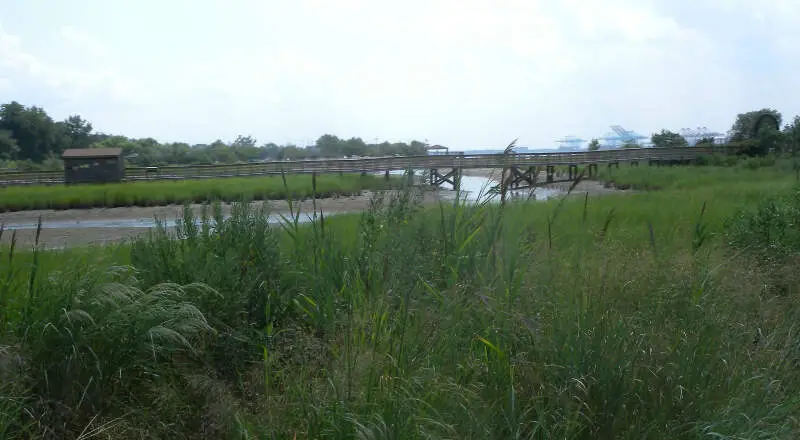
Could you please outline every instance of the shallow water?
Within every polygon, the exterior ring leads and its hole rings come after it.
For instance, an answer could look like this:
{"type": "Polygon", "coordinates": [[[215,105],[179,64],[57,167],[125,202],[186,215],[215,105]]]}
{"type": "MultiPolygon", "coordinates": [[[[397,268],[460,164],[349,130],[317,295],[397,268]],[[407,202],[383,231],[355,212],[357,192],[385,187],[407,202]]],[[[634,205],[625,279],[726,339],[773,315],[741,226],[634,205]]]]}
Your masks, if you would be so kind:
{"type": "MultiPolygon", "coordinates": [[[[156,221],[152,218],[129,218],[125,219],[75,220],[42,221],[42,229],[75,229],[98,228],[152,228],[156,226],[156,221]]],[[[495,201],[499,198],[499,194],[491,194],[487,193],[497,183],[490,179],[478,176],[461,176],[461,193],[456,193],[447,183],[440,189],[440,193],[445,198],[454,199],[457,195],[463,200],[470,202],[489,199],[495,201]]],[[[533,191],[526,189],[508,191],[512,198],[519,198],[543,200],[557,196],[561,191],[550,188],[537,188],[533,191]]],[[[36,229],[37,223],[5,223],[4,230],[25,230],[36,229]]],[[[281,221],[280,215],[273,214],[269,216],[268,222],[276,224],[281,221]]],[[[174,219],[164,219],[163,224],[168,227],[174,227],[178,221],[174,219]]],[[[311,221],[307,215],[301,215],[298,220],[301,224],[311,221]]],[[[391,174],[402,174],[404,171],[395,171],[391,174]]]]}

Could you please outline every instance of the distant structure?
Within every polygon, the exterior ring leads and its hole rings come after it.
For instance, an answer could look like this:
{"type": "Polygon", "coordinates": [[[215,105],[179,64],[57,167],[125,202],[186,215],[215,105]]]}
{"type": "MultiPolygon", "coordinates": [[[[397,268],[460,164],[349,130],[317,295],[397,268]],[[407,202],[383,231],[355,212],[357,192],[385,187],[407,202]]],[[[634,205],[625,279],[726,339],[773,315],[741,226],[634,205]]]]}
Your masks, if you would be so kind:
{"type": "Polygon", "coordinates": [[[699,127],[695,129],[684,128],[679,131],[679,133],[687,142],[691,146],[695,146],[701,139],[708,138],[714,139],[714,143],[723,143],[727,140],[725,134],[711,131],[705,127],[699,127]]]}
{"type": "Polygon", "coordinates": [[[624,129],[622,126],[616,125],[610,126],[612,132],[606,134],[598,140],[601,142],[601,147],[610,148],[619,148],[626,144],[642,145],[644,140],[648,139],[648,137],[635,132],[624,129]]]}
{"type": "Polygon", "coordinates": [[[120,182],[124,176],[124,161],[121,148],[88,148],[86,149],[68,149],[63,152],[62,157],[64,164],[64,178],[66,184],[79,183],[93,183],[120,182]]]}
{"type": "Polygon", "coordinates": [[[449,150],[448,147],[447,147],[440,145],[427,145],[426,148],[428,155],[447,155],[449,150]]]}
{"type": "Polygon", "coordinates": [[[586,140],[579,138],[575,136],[565,136],[565,137],[556,141],[556,142],[560,144],[559,150],[566,151],[576,151],[580,150],[583,144],[586,140]]]}

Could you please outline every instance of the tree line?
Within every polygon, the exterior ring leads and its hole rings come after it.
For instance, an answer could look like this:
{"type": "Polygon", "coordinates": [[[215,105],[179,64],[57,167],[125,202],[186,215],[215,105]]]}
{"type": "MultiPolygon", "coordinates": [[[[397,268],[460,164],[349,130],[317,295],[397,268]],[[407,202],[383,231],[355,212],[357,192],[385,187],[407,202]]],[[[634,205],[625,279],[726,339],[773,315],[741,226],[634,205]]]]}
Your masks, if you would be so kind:
{"type": "Polygon", "coordinates": [[[0,168],[39,169],[62,169],[60,157],[64,150],[75,148],[121,148],[127,164],[135,166],[154,166],[174,164],[203,164],[247,162],[269,160],[302,159],[323,157],[406,155],[426,154],[426,144],[421,141],[368,143],[359,138],[343,139],[330,134],[322,135],[312,146],[280,145],[273,143],[259,144],[253,136],[240,135],[232,142],[227,143],[219,140],[206,144],[191,144],[179,142],[161,143],[151,138],[135,138],[96,132],[91,123],[78,115],[72,115],[62,121],[56,121],[40,107],[24,105],[14,101],[0,106],[0,168]]]}
{"type": "MultiPolygon", "coordinates": [[[[95,132],[91,123],[78,115],[72,115],[62,121],[55,121],[41,107],[24,105],[14,101],[0,106],[0,168],[39,169],[61,169],[60,153],[69,148],[121,148],[128,164],[135,166],[154,166],[174,164],[205,164],[250,162],[254,161],[353,156],[416,155],[426,153],[426,144],[421,141],[368,143],[359,138],[343,139],[330,134],[322,135],[312,146],[280,145],[269,143],[259,145],[253,136],[240,135],[232,142],[227,143],[219,140],[206,144],[191,145],[181,142],[161,143],[151,138],[131,138],[124,136],[95,132]]],[[[773,151],[792,153],[800,151],[800,115],[782,128],[782,114],[775,109],[766,108],[738,114],[728,134],[729,144],[739,147],[744,154],[758,155],[773,151]]],[[[687,140],[680,134],[667,130],[651,135],[652,146],[661,148],[688,146],[687,140]]],[[[593,138],[588,150],[600,149],[599,140],[593,138]]],[[[715,142],[711,137],[698,140],[697,145],[715,142]]],[[[622,148],[638,147],[632,144],[622,148]]]]}
{"type": "MultiPolygon", "coordinates": [[[[731,128],[727,134],[728,146],[737,147],[742,154],[761,155],[770,152],[789,153],[793,154],[800,151],[800,116],[795,116],[792,122],[782,127],[782,114],[774,109],[766,108],[738,114],[731,128]]],[[[682,135],[663,128],[660,132],[652,134],[651,139],[652,145],[657,148],[686,147],[690,145],[682,135]]],[[[695,145],[712,144],[716,141],[711,137],[705,137],[697,140],[695,145]]],[[[600,149],[600,143],[598,139],[592,139],[588,147],[591,152],[600,149]]],[[[621,148],[638,148],[637,144],[625,144],[621,148]]]]}

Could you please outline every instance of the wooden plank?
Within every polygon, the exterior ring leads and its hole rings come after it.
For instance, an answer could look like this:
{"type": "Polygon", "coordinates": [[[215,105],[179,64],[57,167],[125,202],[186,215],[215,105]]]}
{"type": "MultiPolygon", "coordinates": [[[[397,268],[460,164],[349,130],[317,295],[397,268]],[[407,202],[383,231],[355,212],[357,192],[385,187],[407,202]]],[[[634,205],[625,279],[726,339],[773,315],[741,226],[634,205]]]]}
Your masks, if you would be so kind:
{"type": "MultiPolygon", "coordinates": [[[[516,154],[506,155],[500,154],[412,156],[388,157],[374,157],[354,159],[326,159],[239,164],[207,165],[177,165],[158,167],[156,172],[149,172],[147,167],[130,167],[125,169],[125,180],[207,178],[216,177],[249,176],[308,173],[341,173],[380,172],[413,169],[495,168],[580,165],[653,160],[685,160],[717,152],[726,153],[728,148],[716,146],[630,149],[570,152],[516,154]]],[[[63,182],[63,171],[23,172],[25,171],[0,171],[0,185],[63,182]]]]}

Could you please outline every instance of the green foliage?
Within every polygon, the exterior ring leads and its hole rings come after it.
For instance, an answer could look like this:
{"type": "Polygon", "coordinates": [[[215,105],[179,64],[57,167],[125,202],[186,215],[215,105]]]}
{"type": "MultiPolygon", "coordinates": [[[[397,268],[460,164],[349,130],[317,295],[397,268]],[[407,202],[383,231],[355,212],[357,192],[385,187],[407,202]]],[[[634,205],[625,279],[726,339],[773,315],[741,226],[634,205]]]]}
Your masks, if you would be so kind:
{"type": "MultiPolygon", "coordinates": [[[[755,206],[768,195],[793,187],[795,175],[780,162],[771,167],[614,168],[614,177],[661,190],[656,192],[506,204],[452,202],[425,209],[410,189],[379,196],[362,215],[327,217],[317,212],[305,227],[291,214],[280,227],[268,224],[263,213],[242,204],[224,219],[217,210],[199,220],[187,212],[176,231],[162,229],[128,247],[133,268],[108,272],[109,264],[72,265],[76,254],[41,254],[29,322],[39,334],[25,340],[24,319],[17,314],[0,335],[0,345],[14,347],[23,363],[42,358],[49,367],[18,369],[21,399],[0,421],[12,427],[10,438],[42,437],[76,438],[87,426],[113,438],[535,438],[797,438],[800,433],[800,378],[797,374],[796,322],[800,315],[798,284],[785,283],[718,238],[741,206],[755,206]],[[151,317],[191,329],[152,356],[143,356],[152,343],[139,337],[153,327],[151,317]],[[148,302],[150,287],[203,282],[176,290],[157,302],[148,302]],[[194,307],[193,320],[173,311],[174,319],[160,313],[185,302],[194,307]],[[52,370],[59,379],[61,394],[38,386],[52,370]],[[136,304],[108,301],[133,288],[136,304]],[[49,322],[67,330],[45,339],[49,322]],[[73,347],[91,347],[99,359],[92,359],[73,347]],[[87,310],[94,323],[79,319],[75,309],[87,310]],[[63,335],[78,333],[77,343],[63,335]]],[[[14,292],[24,310],[30,280],[26,269],[15,272],[14,292]]],[[[796,272],[797,262],[787,257],[780,263],[787,273],[796,272]]],[[[109,250],[88,252],[110,262],[109,250]]]]}
{"type": "Polygon", "coordinates": [[[780,131],[782,117],[780,113],[772,109],[763,109],[739,114],[731,130],[730,141],[731,146],[737,147],[739,153],[751,156],[762,156],[772,152],[778,152],[785,149],[785,134],[780,131]]]}
{"type": "Polygon", "coordinates": [[[795,116],[791,124],[787,125],[784,129],[784,139],[785,151],[786,151],[792,154],[795,154],[800,151],[800,116],[795,116]]]}
{"type": "Polygon", "coordinates": [[[715,143],[715,139],[712,137],[703,137],[698,140],[695,145],[697,146],[706,145],[712,145],[715,143]]]}
{"type": "Polygon", "coordinates": [[[733,247],[750,251],[756,253],[763,259],[769,261],[781,261],[797,255],[800,250],[800,205],[800,186],[795,186],[792,190],[784,194],[776,195],[764,199],[753,209],[743,209],[730,219],[727,225],[729,242],[733,247]]]}
{"type": "Polygon", "coordinates": [[[764,108],[764,109],[738,114],[734,123],[731,129],[731,133],[730,138],[731,142],[737,142],[745,140],[757,138],[761,129],[770,129],[774,131],[780,130],[782,115],[776,109],[764,108]],[[770,120],[764,119],[760,126],[756,127],[757,122],[761,119],[764,114],[771,116],[778,124],[774,124],[770,120]]]}
{"type": "Polygon", "coordinates": [[[662,129],[660,133],[656,133],[652,135],[651,140],[654,146],[660,148],[683,147],[688,146],[688,143],[685,138],[679,134],[666,130],[662,129]]]}
{"type": "Polygon", "coordinates": [[[594,138],[590,141],[590,142],[588,146],[588,151],[595,151],[599,150],[600,146],[598,139],[594,138]]]}
{"type": "MultiPolygon", "coordinates": [[[[106,184],[88,184],[65,186],[12,186],[0,188],[0,212],[39,209],[72,209],[77,208],[168,205],[186,202],[199,203],[216,200],[230,202],[244,199],[251,200],[282,200],[289,196],[297,199],[309,197],[312,193],[312,177],[307,175],[294,175],[288,177],[288,186],[284,186],[279,177],[253,177],[141,182],[106,184]]],[[[319,186],[317,195],[323,197],[353,195],[365,190],[390,188],[400,184],[400,179],[391,179],[370,175],[324,175],[317,178],[319,186]]]]}
{"type": "Polygon", "coordinates": [[[272,142],[259,146],[255,137],[241,135],[229,144],[219,140],[206,144],[191,145],[181,142],[161,143],[151,138],[134,139],[123,136],[94,133],[92,124],[78,115],[73,115],[57,123],[41,107],[26,107],[15,101],[0,106],[0,167],[22,169],[50,169],[50,166],[36,166],[46,160],[58,159],[63,151],[70,148],[122,148],[127,164],[138,166],[155,166],[171,164],[195,164],[236,163],[266,160],[303,159],[320,157],[365,156],[378,156],[396,154],[407,155],[426,154],[425,145],[419,141],[392,143],[368,144],[359,138],[344,140],[332,135],[322,135],[314,146],[299,147],[294,145],[278,146],[272,142]],[[11,165],[2,162],[11,160],[11,165]]]}

